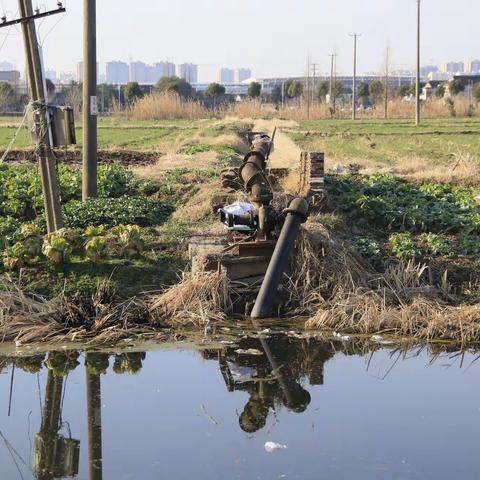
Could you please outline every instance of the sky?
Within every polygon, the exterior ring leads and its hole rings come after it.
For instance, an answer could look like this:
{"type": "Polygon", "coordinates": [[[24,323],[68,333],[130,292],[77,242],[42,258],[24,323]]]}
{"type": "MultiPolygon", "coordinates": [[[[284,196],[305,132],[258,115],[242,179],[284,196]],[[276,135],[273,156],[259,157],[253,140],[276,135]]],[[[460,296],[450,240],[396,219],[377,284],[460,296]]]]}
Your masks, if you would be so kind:
{"type": "MultiPolygon", "coordinates": [[[[391,68],[412,68],[415,62],[416,20],[416,0],[151,0],[97,0],[97,46],[101,72],[103,63],[110,60],[138,60],[150,63],[168,59],[175,63],[190,62],[199,64],[199,82],[214,81],[219,67],[250,67],[255,78],[305,75],[308,55],[318,66],[316,71],[329,72],[329,53],[337,53],[337,73],[350,74],[352,69],[352,39],[349,34],[355,32],[361,33],[358,43],[358,72],[384,71],[387,44],[390,50],[391,68]]],[[[480,15],[480,0],[422,0],[422,64],[440,64],[450,60],[464,60],[480,58],[480,37],[477,32],[480,15]]],[[[40,38],[43,44],[46,67],[58,71],[74,71],[82,56],[82,0],[65,0],[67,13],[38,21],[40,38]]],[[[0,29],[0,61],[10,61],[22,72],[24,63],[23,43],[20,27],[0,29]]],[[[0,0],[0,8],[9,19],[17,17],[17,0],[0,0]]],[[[56,8],[56,0],[33,0],[33,5],[45,9],[56,8]]]]}

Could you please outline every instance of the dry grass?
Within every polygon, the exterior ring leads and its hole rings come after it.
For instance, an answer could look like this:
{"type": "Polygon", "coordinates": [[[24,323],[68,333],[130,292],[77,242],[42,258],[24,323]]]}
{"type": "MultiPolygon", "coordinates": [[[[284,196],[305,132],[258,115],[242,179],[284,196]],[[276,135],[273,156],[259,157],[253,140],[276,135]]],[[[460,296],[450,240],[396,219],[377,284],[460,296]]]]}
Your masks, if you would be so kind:
{"type": "MultiPolygon", "coordinates": [[[[124,109],[114,109],[114,116],[126,117],[132,120],[197,119],[222,118],[227,118],[231,117],[250,120],[279,118],[297,121],[309,119],[314,120],[340,118],[349,118],[351,114],[351,106],[347,103],[342,105],[339,101],[334,113],[329,104],[315,102],[307,108],[306,102],[303,100],[293,105],[287,105],[279,109],[270,104],[265,104],[258,100],[248,99],[213,110],[205,108],[201,103],[195,100],[182,100],[176,93],[154,93],[141,98],[131,107],[124,109]]],[[[480,116],[480,108],[471,105],[469,99],[462,95],[458,95],[450,102],[443,99],[432,98],[422,103],[422,117],[427,118],[440,118],[476,116],[480,116]]],[[[388,117],[402,119],[415,117],[415,103],[396,98],[389,101],[388,108],[388,117]]],[[[378,106],[358,112],[358,118],[384,118],[384,105],[381,101],[378,106]]]]}
{"type": "Polygon", "coordinates": [[[132,120],[153,120],[176,119],[191,119],[189,120],[209,118],[213,116],[212,112],[202,106],[199,102],[192,100],[182,100],[178,95],[171,93],[160,93],[148,95],[139,100],[131,107],[124,110],[113,113],[118,116],[125,116],[132,120]]]}
{"type": "Polygon", "coordinates": [[[231,307],[229,296],[228,280],[225,274],[221,272],[207,272],[190,276],[160,295],[152,297],[149,301],[149,308],[153,321],[161,325],[187,326],[204,327],[211,321],[224,321],[231,307]]]}
{"type": "Polygon", "coordinates": [[[430,181],[442,183],[450,183],[466,185],[478,185],[480,182],[480,167],[477,161],[472,155],[460,151],[455,153],[452,160],[448,165],[435,163],[426,158],[417,156],[403,157],[392,165],[387,165],[363,157],[352,159],[350,163],[360,166],[362,174],[370,175],[374,173],[388,173],[408,180],[417,182],[430,181]]]}
{"type": "Polygon", "coordinates": [[[3,284],[0,296],[0,336],[3,341],[14,341],[19,343],[61,341],[72,341],[87,342],[93,340],[97,342],[109,342],[142,334],[159,335],[158,330],[149,324],[148,312],[144,304],[139,300],[117,303],[106,283],[101,283],[92,298],[88,299],[78,297],[68,298],[62,295],[52,300],[46,300],[38,296],[26,296],[15,284],[3,284]]]}

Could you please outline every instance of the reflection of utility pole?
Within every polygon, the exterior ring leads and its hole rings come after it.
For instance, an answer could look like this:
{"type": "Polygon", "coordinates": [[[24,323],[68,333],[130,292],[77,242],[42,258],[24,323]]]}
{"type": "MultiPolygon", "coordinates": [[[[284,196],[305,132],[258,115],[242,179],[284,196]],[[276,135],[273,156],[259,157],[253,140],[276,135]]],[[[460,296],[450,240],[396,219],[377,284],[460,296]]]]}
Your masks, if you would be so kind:
{"type": "Polygon", "coordinates": [[[86,382],[87,404],[88,438],[89,470],[89,480],[102,480],[102,431],[101,408],[101,386],[100,375],[92,374],[88,371],[88,366],[86,366],[86,382]]]}
{"type": "Polygon", "coordinates": [[[42,415],[40,431],[35,437],[34,444],[33,472],[38,480],[50,480],[56,478],[72,477],[78,475],[79,465],[79,457],[80,441],[69,438],[65,438],[58,433],[61,427],[61,409],[63,385],[64,381],[63,377],[57,377],[49,369],[45,394],[45,401],[42,415]]]}
{"type": "Polygon", "coordinates": [[[421,120],[420,117],[420,69],[421,61],[420,57],[421,23],[421,0],[417,0],[417,54],[416,77],[416,114],[415,121],[416,125],[419,125],[421,120]]]}
{"type": "Polygon", "coordinates": [[[357,106],[356,95],[356,87],[357,65],[357,38],[362,34],[354,33],[350,35],[354,39],[353,60],[353,73],[352,96],[352,120],[356,120],[356,110],[357,106]]]}

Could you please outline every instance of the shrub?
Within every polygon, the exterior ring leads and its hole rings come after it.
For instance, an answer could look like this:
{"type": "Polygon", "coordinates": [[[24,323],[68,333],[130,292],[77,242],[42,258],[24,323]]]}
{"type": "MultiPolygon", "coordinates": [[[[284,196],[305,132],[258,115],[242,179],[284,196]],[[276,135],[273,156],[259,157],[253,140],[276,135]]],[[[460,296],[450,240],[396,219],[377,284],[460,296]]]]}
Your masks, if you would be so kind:
{"type": "Polygon", "coordinates": [[[142,226],[150,226],[162,224],[170,214],[172,210],[171,206],[163,204],[155,200],[143,198],[129,197],[121,197],[119,198],[91,199],[85,202],[75,201],[69,203],[63,209],[66,226],[71,227],[86,228],[90,226],[98,226],[103,225],[108,228],[120,225],[131,224],[142,226]]]}

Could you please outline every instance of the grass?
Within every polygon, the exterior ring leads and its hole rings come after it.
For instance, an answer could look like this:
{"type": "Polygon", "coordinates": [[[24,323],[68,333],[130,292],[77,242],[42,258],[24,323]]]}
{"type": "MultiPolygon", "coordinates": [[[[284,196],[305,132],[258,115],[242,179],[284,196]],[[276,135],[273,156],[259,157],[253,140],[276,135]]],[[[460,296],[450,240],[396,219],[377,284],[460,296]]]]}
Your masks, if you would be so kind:
{"type": "MultiPolygon", "coordinates": [[[[98,122],[98,144],[100,150],[117,149],[144,151],[156,150],[165,152],[181,139],[193,137],[199,132],[208,128],[213,133],[217,133],[214,128],[214,120],[197,120],[193,121],[185,120],[131,121],[126,119],[99,117],[98,122]]],[[[5,148],[13,137],[17,128],[21,121],[20,117],[0,117],[0,150],[5,148]]],[[[15,149],[32,149],[33,145],[26,129],[22,129],[19,134],[13,147],[15,149]]],[[[76,129],[77,144],[75,148],[81,149],[83,134],[81,121],[77,120],[76,129]]]]}
{"type": "Polygon", "coordinates": [[[336,163],[347,164],[365,160],[393,166],[413,157],[427,159],[429,163],[446,165],[451,164],[459,153],[470,156],[476,164],[480,164],[480,118],[447,118],[449,119],[425,120],[421,126],[415,127],[409,120],[376,120],[372,119],[355,121],[347,120],[321,120],[300,122],[298,127],[288,130],[288,134],[296,141],[302,149],[325,152],[328,167],[336,163]]]}

